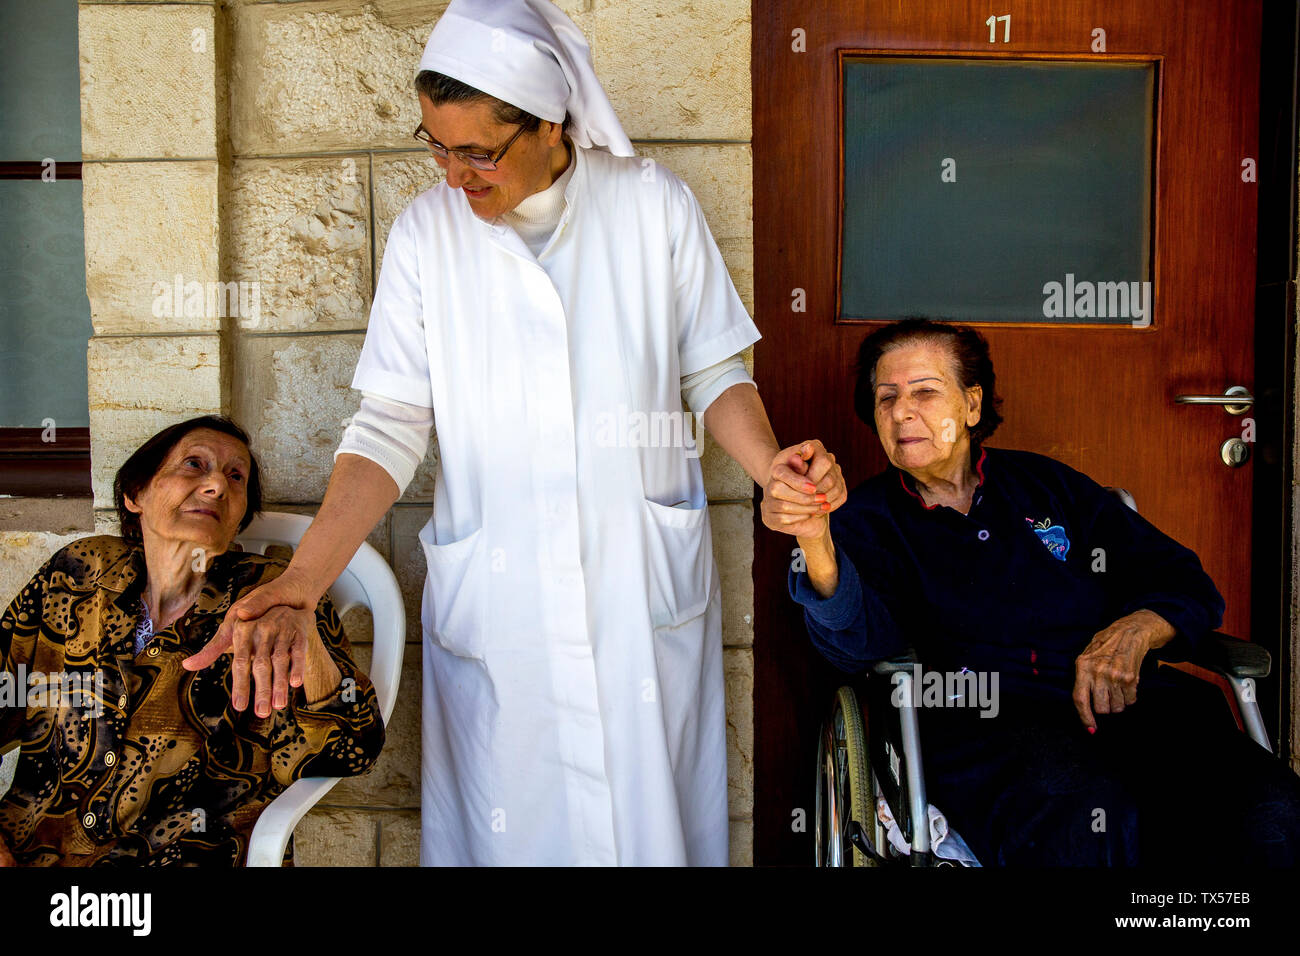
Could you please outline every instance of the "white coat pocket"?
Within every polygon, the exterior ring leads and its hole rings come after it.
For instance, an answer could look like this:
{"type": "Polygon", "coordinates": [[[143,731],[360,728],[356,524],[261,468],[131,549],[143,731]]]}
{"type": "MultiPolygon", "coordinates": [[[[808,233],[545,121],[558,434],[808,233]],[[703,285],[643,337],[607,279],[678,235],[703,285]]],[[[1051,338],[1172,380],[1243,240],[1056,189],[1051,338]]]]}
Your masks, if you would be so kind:
{"type": "Polygon", "coordinates": [[[643,498],[650,609],[655,628],[678,626],[703,614],[709,604],[711,548],[707,503],[699,508],[671,507],[643,498]]]}
{"type": "Polygon", "coordinates": [[[428,567],[422,606],[422,622],[425,633],[436,643],[457,656],[481,659],[484,651],[486,612],[485,573],[482,549],[482,527],[457,541],[445,544],[434,544],[433,518],[420,531],[418,536],[424,551],[428,567]]]}

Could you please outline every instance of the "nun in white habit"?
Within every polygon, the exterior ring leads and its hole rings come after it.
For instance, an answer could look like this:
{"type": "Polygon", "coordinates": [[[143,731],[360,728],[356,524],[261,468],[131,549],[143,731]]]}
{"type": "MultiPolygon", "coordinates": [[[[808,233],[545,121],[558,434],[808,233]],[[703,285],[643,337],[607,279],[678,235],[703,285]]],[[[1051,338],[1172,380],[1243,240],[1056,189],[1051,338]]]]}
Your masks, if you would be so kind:
{"type": "Polygon", "coordinates": [[[253,672],[262,646],[269,646],[274,675],[267,690],[280,700],[276,647],[292,646],[297,618],[330,584],[409,482],[424,456],[435,419],[439,459],[433,515],[418,535],[429,567],[423,597],[422,865],[725,865],[728,861],[728,811],[720,590],[698,450],[682,401],[764,490],[763,521],[790,534],[811,534],[846,497],[839,468],[817,440],[781,449],[739,353],[761,337],[739,299],[694,195],[675,174],[634,152],[593,70],[586,41],[571,20],[546,0],[453,0],[429,39],[416,76],[422,123],[418,131],[447,179],[414,199],[391,228],[354,385],[363,401],[338,450],[325,502],[286,573],[230,611],[228,630],[251,632],[253,672]]]}

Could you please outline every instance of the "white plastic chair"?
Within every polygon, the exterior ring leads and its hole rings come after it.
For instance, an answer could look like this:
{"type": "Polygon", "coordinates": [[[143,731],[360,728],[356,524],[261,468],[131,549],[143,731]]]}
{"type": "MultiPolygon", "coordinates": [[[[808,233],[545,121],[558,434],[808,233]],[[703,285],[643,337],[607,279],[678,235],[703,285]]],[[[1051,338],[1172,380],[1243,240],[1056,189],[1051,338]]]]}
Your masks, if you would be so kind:
{"type": "MultiPolygon", "coordinates": [[[[386,561],[368,542],[363,544],[328,593],[340,617],[356,605],[369,608],[373,619],[373,645],[369,676],[374,687],[386,727],[394,708],[399,684],[405,640],[405,618],[403,601],[395,576],[386,561]]],[[[297,780],[263,810],[254,827],[247,856],[247,866],[280,867],[291,834],[302,817],[342,778],[314,777],[297,780]]],[[[312,520],[310,516],[276,512],[264,512],[236,539],[244,550],[264,554],[270,545],[286,545],[296,548],[312,520]]]]}

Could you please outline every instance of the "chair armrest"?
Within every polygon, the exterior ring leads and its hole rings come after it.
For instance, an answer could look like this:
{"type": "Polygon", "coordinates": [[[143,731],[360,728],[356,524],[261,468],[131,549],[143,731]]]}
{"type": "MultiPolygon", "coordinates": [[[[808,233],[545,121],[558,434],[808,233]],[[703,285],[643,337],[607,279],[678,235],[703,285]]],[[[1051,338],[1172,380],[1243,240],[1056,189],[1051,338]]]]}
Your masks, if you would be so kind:
{"type": "Polygon", "coordinates": [[[1189,662],[1208,669],[1227,677],[1240,679],[1253,678],[1260,679],[1268,676],[1271,670],[1271,657],[1268,651],[1260,645],[1219,632],[1210,634],[1196,651],[1187,658],[1189,662]]]}
{"type": "Polygon", "coordinates": [[[259,815],[251,836],[246,861],[246,867],[281,867],[289,838],[300,819],[342,778],[338,777],[311,777],[295,781],[270,803],[259,815]]]}
{"type": "Polygon", "coordinates": [[[919,665],[919,658],[913,648],[909,648],[901,654],[872,662],[870,666],[872,673],[883,676],[891,675],[895,673],[911,673],[915,665],[919,665]]]}

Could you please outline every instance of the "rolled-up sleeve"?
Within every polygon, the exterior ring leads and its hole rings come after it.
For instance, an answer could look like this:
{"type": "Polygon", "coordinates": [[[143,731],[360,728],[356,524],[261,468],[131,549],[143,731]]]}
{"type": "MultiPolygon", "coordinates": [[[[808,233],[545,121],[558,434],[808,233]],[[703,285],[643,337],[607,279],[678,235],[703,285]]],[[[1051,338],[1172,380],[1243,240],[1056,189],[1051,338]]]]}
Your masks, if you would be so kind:
{"type": "Polygon", "coordinates": [[[838,580],[835,593],[824,599],[814,588],[806,571],[798,571],[792,566],[788,572],[788,590],[793,600],[803,606],[806,628],[816,649],[837,668],[850,673],[860,672],[868,662],[901,653],[906,647],[889,611],[876,593],[864,587],[853,560],[837,542],[836,553],[838,580]]]}
{"type": "Polygon", "coordinates": [[[733,385],[746,383],[757,389],[757,385],[749,374],[744,362],[743,354],[738,353],[705,369],[681,377],[681,387],[685,401],[695,415],[702,418],[709,406],[728,389],[733,385]]]}
{"type": "Polygon", "coordinates": [[[433,421],[432,409],[385,399],[368,392],[363,394],[361,406],[350,422],[334,455],[335,459],[341,454],[352,454],[369,459],[385,469],[398,487],[399,494],[404,493],[427,452],[433,421]]]}

